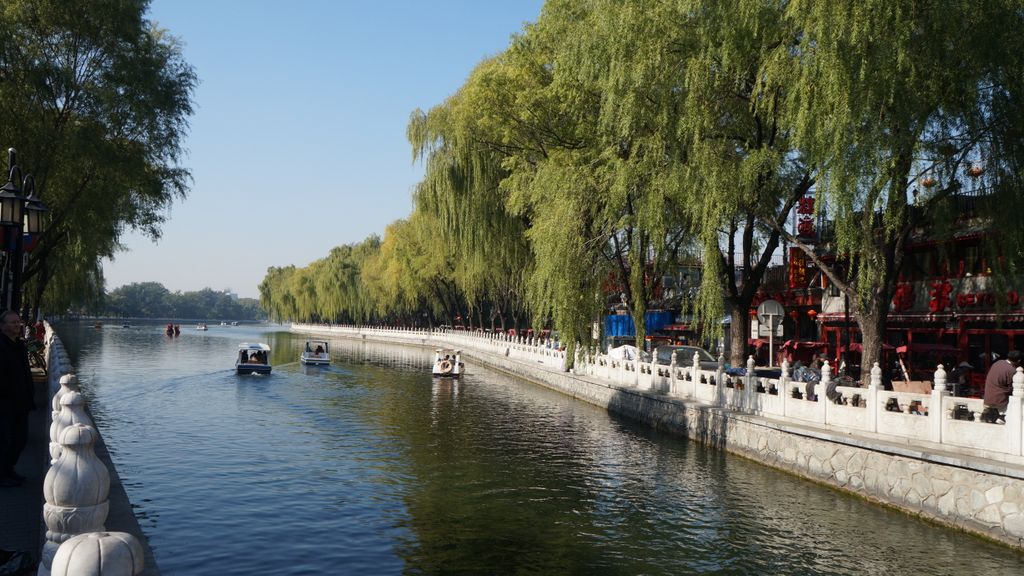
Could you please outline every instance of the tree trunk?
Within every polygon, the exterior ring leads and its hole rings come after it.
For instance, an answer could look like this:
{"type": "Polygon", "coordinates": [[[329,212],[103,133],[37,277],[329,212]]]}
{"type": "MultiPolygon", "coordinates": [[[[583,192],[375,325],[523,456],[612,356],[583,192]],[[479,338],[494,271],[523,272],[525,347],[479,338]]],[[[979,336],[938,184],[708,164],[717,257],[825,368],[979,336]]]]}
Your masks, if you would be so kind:
{"type": "MultiPolygon", "coordinates": [[[[729,363],[734,367],[742,367],[746,366],[748,347],[747,341],[750,330],[750,321],[749,314],[750,302],[743,299],[734,299],[727,303],[731,317],[730,340],[730,349],[729,363]]],[[[712,351],[713,355],[717,357],[716,351],[712,351]]]]}
{"type": "Polygon", "coordinates": [[[874,363],[878,361],[884,373],[890,367],[882,365],[881,349],[884,342],[884,336],[887,320],[886,316],[888,307],[880,307],[877,302],[871,302],[858,307],[858,313],[857,322],[861,332],[862,340],[861,369],[860,380],[864,386],[870,383],[870,373],[874,363]]]}

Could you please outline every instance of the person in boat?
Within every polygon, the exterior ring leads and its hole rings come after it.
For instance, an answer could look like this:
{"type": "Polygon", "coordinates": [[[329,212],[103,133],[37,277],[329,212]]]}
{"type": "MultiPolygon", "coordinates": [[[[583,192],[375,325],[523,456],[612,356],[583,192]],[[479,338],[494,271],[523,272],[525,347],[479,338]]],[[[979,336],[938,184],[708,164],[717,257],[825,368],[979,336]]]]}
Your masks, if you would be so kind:
{"type": "Polygon", "coordinates": [[[316,347],[315,354],[320,355],[321,355],[324,353],[324,349],[322,345],[319,345],[316,347]]]}
{"type": "Polygon", "coordinates": [[[180,333],[180,325],[174,325],[173,332],[175,336],[179,335],[180,333]]]}
{"type": "Polygon", "coordinates": [[[452,369],[454,364],[452,359],[450,355],[446,354],[439,364],[438,368],[441,373],[445,374],[450,373],[452,369]]]}
{"type": "Polygon", "coordinates": [[[310,344],[307,342],[305,345],[305,352],[310,353],[311,351],[310,344]]]}
{"type": "Polygon", "coordinates": [[[241,363],[246,363],[249,361],[248,354],[245,350],[241,350],[240,353],[239,359],[241,363]]]}

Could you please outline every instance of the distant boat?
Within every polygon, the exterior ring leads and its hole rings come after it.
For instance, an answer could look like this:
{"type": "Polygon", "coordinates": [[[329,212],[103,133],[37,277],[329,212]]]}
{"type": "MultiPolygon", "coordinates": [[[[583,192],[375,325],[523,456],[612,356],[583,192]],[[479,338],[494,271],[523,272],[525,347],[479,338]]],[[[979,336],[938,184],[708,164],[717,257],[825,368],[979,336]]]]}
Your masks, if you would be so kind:
{"type": "Polygon", "coordinates": [[[232,321],[231,324],[231,326],[237,326],[239,325],[238,321],[232,321]]]}
{"type": "Polygon", "coordinates": [[[204,323],[200,323],[196,325],[196,330],[201,331],[206,331],[208,330],[208,326],[204,323]]]}
{"type": "Polygon", "coordinates": [[[436,377],[448,377],[457,378],[461,375],[464,365],[461,359],[461,350],[447,349],[437,349],[435,353],[434,362],[432,369],[432,375],[436,377]]]}
{"type": "Polygon", "coordinates": [[[98,321],[93,324],[94,329],[95,328],[102,328],[103,326],[103,322],[98,321]]]}
{"type": "Polygon", "coordinates": [[[269,358],[270,348],[266,343],[243,343],[239,345],[239,351],[235,362],[237,374],[271,374],[271,366],[269,358]]]}
{"type": "Polygon", "coordinates": [[[305,343],[303,351],[300,356],[300,363],[307,365],[326,365],[330,364],[329,347],[328,342],[324,341],[310,340],[305,343]]]}

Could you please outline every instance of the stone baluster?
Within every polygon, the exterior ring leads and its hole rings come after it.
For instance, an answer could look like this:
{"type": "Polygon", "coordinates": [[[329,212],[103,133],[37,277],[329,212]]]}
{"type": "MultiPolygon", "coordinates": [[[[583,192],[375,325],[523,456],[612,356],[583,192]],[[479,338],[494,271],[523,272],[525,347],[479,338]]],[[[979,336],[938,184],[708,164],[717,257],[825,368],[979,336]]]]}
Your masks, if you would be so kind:
{"type": "Polygon", "coordinates": [[[1007,450],[1010,454],[1021,455],[1024,448],[1022,434],[1024,434],[1024,368],[1017,367],[1012,379],[1012,393],[1007,408],[1005,419],[1005,428],[1008,435],[1007,442],[1007,450]]]}
{"type": "Polygon", "coordinates": [[[942,364],[939,364],[934,374],[933,389],[932,388],[930,407],[928,414],[929,419],[930,437],[931,441],[939,443],[942,439],[942,429],[944,417],[944,399],[949,393],[947,387],[947,374],[942,364]]]}
{"type": "Polygon", "coordinates": [[[679,395],[676,370],[677,368],[677,356],[678,350],[672,350],[669,368],[670,382],[669,395],[679,395]]]}
{"type": "MultiPolygon", "coordinates": [[[[55,420],[57,415],[61,410],[60,400],[62,396],[70,392],[79,392],[79,386],[76,374],[69,373],[60,377],[59,383],[60,387],[55,393],[51,401],[52,416],[55,420]]],[[[51,442],[57,440],[51,436],[51,442]]]]}
{"type": "Polygon", "coordinates": [[[819,421],[823,423],[827,423],[828,406],[829,402],[827,396],[827,388],[831,382],[832,368],[827,360],[823,362],[821,369],[821,380],[814,386],[814,391],[819,410],[819,421]]]}
{"type": "Polygon", "coordinates": [[[879,404],[879,394],[882,389],[882,370],[878,362],[875,362],[870,372],[870,378],[867,390],[866,399],[866,407],[869,411],[868,417],[869,431],[873,432],[877,432],[878,428],[878,419],[879,413],[882,408],[879,404]]]}
{"type": "Polygon", "coordinates": [[[103,530],[109,509],[108,497],[110,485],[110,478],[108,470],[95,454],[93,447],[98,437],[94,427],[78,424],[73,424],[64,429],[60,438],[62,448],[60,458],[50,468],[45,477],[43,488],[44,503],[43,515],[47,530],[39,573],[43,575],[49,575],[53,560],[60,545],[76,535],[103,530]]]}
{"type": "Polygon", "coordinates": [[[744,394],[746,398],[746,408],[752,410],[755,405],[754,401],[757,393],[756,372],[755,370],[756,362],[754,358],[751,354],[748,358],[746,365],[746,373],[744,379],[745,383],[744,388],[744,394]]]}
{"type": "Polygon", "coordinates": [[[80,534],[69,539],[58,548],[52,563],[51,576],[80,576],[84,575],[107,576],[136,576],[142,572],[145,566],[144,551],[138,540],[130,534],[122,532],[104,532],[80,534]]]}
{"type": "Polygon", "coordinates": [[[60,410],[53,416],[49,432],[50,441],[49,448],[51,459],[50,465],[54,465],[62,453],[62,446],[60,442],[61,435],[66,428],[74,424],[79,424],[93,427],[93,423],[84,408],[85,401],[83,396],[78,391],[71,391],[60,398],[60,410]]]}
{"type": "Polygon", "coordinates": [[[781,371],[777,388],[777,393],[781,401],[782,411],[782,415],[785,416],[786,412],[787,400],[791,394],[789,387],[791,375],[790,374],[790,365],[788,358],[783,360],[781,367],[781,371]]]}
{"type": "MultiPolygon", "coordinates": [[[[690,370],[693,375],[693,393],[696,397],[697,384],[700,383],[700,358],[697,353],[693,353],[693,362],[690,366],[690,370]]],[[[721,357],[719,360],[719,364],[723,363],[721,357]]]]}
{"type": "MultiPolygon", "coordinates": [[[[725,399],[724,366],[725,362],[724,353],[720,353],[716,370],[715,377],[716,388],[715,389],[715,397],[718,403],[720,403],[725,399]]],[[[695,352],[695,365],[699,366],[698,357],[695,352]]]]}

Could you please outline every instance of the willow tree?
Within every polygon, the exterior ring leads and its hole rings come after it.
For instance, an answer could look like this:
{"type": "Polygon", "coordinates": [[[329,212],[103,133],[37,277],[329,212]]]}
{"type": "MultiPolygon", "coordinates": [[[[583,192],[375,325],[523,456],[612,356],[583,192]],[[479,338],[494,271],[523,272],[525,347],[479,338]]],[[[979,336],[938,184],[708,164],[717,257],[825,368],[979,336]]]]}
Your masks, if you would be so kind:
{"type": "Polygon", "coordinates": [[[362,274],[365,263],[379,252],[381,242],[378,236],[372,235],[361,243],[336,247],[332,249],[327,257],[317,262],[318,271],[313,277],[318,300],[318,314],[321,320],[334,321],[348,321],[361,324],[369,322],[374,317],[375,301],[371,292],[365,290],[362,274]]]}
{"type": "Polygon", "coordinates": [[[684,0],[659,4],[658,11],[625,11],[632,24],[629,29],[644,49],[623,51],[612,71],[623,78],[619,84],[628,87],[658,86],[658,95],[648,112],[635,106],[619,106],[615,115],[631,123],[664,121],[658,133],[676,152],[670,175],[680,189],[673,191],[690,227],[703,248],[704,271],[695,309],[707,337],[720,335],[723,312],[731,314],[731,363],[745,365],[750,307],[779,248],[781,230],[794,205],[812,186],[814,175],[794,146],[782,121],[786,86],[764,87],[761,71],[774,50],[794,46],[798,37],[779,8],[759,2],[707,3],[684,0]]]}
{"type": "Polygon", "coordinates": [[[636,79],[624,87],[625,60],[637,47],[647,24],[644,12],[609,3],[552,1],[546,4],[540,17],[485,71],[485,84],[492,102],[500,102],[502,114],[490,125],[506,157],[502,164],[510,173],[500,184],[513,211],[530,219],[526,233],[536,263],[530,277],[530,302],[535,315],[551,318],[567,342],[589,342],[591,324],[606,308],[608,279],[616,277],[635,324],[638,344],[645,338],[644,314],[658,279],[672,263],[685,239],[678,184],[672,173],[680,152],[671,136],[673,119],[657,118],[652,102],[666,96],[664,84],[650,85],[636,79]],[[622,112],[623,107],[639,113],[629,119],[622,112]]]}
{"type": "MultiPolygon", "coordinates": [[[[156,239],[170,202],[185,196],[190,173],[179,165],[196,75],[184,60],[176,39],[143,18],[149,3],[144,0],[99,0],[87,3],[39,0],[8,0],[0,10],[0,143],[17,147],[21,164],[34,175],[37,192],[51,209],[47,231],[39,238],[24,277],[36,302],[56,274],[82,274],[77,280],[62,279],[62,287],[102,281],[99,263],[122,248],[117,241],[127,229],[136,229],[156,239]],[[83,262],[82,266],[67,267],[62,264],[73,258],[83,262]]],[[[75,301],[77,293],[62,290],[47,297],[50,303],[66,305],[75,301]]],[[[103,289],[101,284],[79,294],[95,293],[103,289]]]]}
{"type": "Polygon", "coordinates": [[[429,318],[443,318],[451,325],[462,312],[464,301],[452,277],[452,264],[455,254],[446,243],[440,242],[433,223],[415,212],[408,219],[396,221],[387,227],[379,252],[366,261],[362,274],[363,286],[374,296],[377,313],[381,316],[404,319],[410,322],[417,316],[426,313],[429,318]]]}
{"type": "Polygon", "coordinates": [[[459,91],[428,112],[417,111],[413,114],[407,131],[415,159],[425,161],[425,174],[414,194],[415,213],[422,221],[435,223],[439,250],[452,250],[455,254],[450,260],[454,280],[470,306],[478,312],[485,306],[492,309],[491,320],[498,317],[504,330],[507,315],[517,324],[525,305],[525,275],[533,264],[525,232],[530,222],[527,215],[510,211],[500,184],[510,173],[502,164],[511,150],[522,146],[502,135],[503,128],[515,119],[516,105],[503,85],[503,61],[492,59],[479,64],[459,91]]]}
{"type": "Polygon", "coordinates": [[[284,267],[270,267],[258,287],[260,305],[267,313],[270,320],[281,321],[296,319],[299,317],[293,295],[290,291],[291,279],[296,273],[296,269],[293,265],[284,267]]]}
{"type": "MultiPolygon", "coordinates": [[[[976,193],[998,195],[992,222],[1004,221],[1007,211],[1019,216],[1021,153],[1024,37],[1019,34],[1024,16],[1018,1],[937,0],[925,3],[902,0],[853,0],[841,2],[786,2],[785,17],[800,33],[797,45],[778,47],[761,73],[765,80],[760,107],[772,106],[770,96],[780,90],[785,96],[786,124],[799,148],[820,170],[817,186],[818,206],[826,203],[835,222],[835,239],[826,249],[838,257],[832,262],[823,257],[823,249],[789,238],[804,250],[850,302],[863,338],[862,366],[869,366],[880,357],[886,322],[906,244],[915,229],[933,229],[952,198],[977,186],[976,193]],[[976,165],[985,167],[985,181],[979,185],[967,172],[976,165]]],[[[1018,225],[999,232],[1006,260],[1020,258],[1018,225]]]]}

